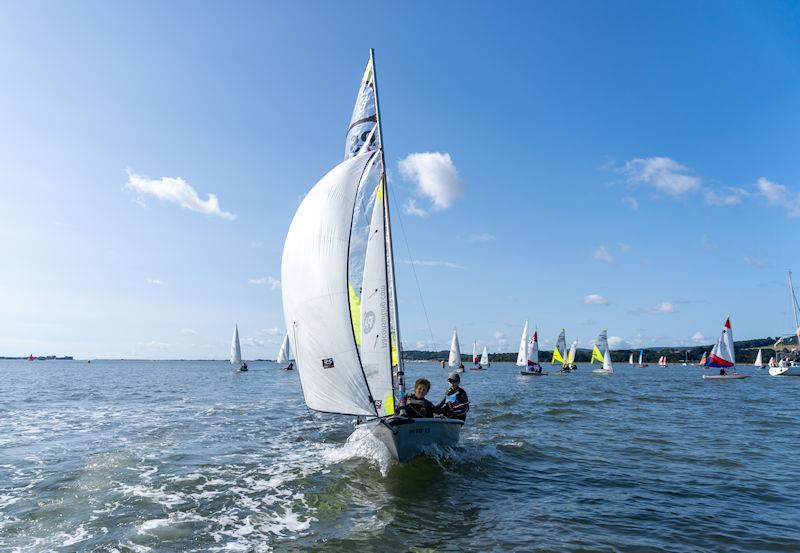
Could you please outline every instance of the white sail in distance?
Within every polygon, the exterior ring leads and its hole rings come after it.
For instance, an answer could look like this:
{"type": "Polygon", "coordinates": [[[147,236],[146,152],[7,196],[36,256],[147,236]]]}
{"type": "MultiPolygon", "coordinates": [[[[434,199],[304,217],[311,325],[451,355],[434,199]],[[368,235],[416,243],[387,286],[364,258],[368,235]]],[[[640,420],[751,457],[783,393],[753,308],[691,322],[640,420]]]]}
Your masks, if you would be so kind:
{"type": "Polygon", "coordinates": [[[520,341],[517,359],[515,364],[518,366],[527,366],[529,357],[528,332],[528,321],[526,321],[523,328],[522,335],[520,341]]]}
{"type": "Polygon", "coordinates": [[[230,362],[232,365],[239,366],[241,365],[241,350],[239,338],[238,327],[238,323],[235,327],[234,333],[232,339],[230,351],[230,362]]]}
{"type": "Polygon", "coordinates": [[[529,345],[529,351],[528,355],[529,365],[539,364],[538,330],[535,330],[531,338],[529,345]]]}
{"type": "Polygon", "coordinates": [[[454,329],[453,335],[451,341],[450,351],[449,355],[448,364],[451,367],[459,367],[461,363],[461,355],[459,342],[456,329],[454,329]]]}
{"type": "Polygon", "coordinates": [[[489,364],[487,347],[485,346],[484,346],[480,361],[480,365],[482,366],[486,366],[489,364]]]}
{"type": "Polygon", "coordinates": [[[757,355],[754,365],[755,367],[759,367],[763,366],[762,353],[762,351],[763,350],[759,349],[757,355]]]}
{"type": "Polygon", "coordinates": [[[286,334],[281,344],[277,357],[276,361],[281,364],[288,363],[290,359],[289,348],[289,338],[288,334],[286,334]]]}

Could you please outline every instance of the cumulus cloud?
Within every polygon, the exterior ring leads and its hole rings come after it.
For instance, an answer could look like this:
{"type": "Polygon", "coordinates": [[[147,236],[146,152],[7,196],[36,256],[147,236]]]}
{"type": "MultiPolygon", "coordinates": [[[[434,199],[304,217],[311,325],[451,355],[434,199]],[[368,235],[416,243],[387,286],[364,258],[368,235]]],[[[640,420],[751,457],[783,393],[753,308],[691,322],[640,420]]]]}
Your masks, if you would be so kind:
{"type": "Polygon", "coordinates": [[[263,347],[267,344],[263,340],[253,337],[245,337],[241,339],[242,344],[251,347],[263,347]]]}
{"type": "Polygon", "coordinates": [[[609,300],[601,295],[595,294],[589,294],[584,297],[583,303],[587,305],[609,305],[609,300]]]}
{"type": "Polygon", "coordinates": [[[495,236],[489,233],[480,233],[476,234],[471,234],[468,239],[472,242],[489,242],[495,240],[495,236]]]}
{"type": "Polygon", "coordinates": [[[258,336],[276,336],[284,334],[278,327],[273,327],[271,328],[257,330],[255,334],[258,336]]]}
{"type": "Polygon", "coordinates": [[[147,278],[147,283],[153,285],[161,285],[162,283],[162,281],[158,279],[151,278],[147,278]]]}
{"type": "Polygon", "coordinates": [[[651,157],[647,158],[635,158],[625,163],[623,167],[618,170],[625,176],[629,184],[636,185],[641,184],[652,187],[657,190],[677,197],[698,190],[701,185],[701,179],[690,174],[690,169],[667,157],[651,157]]]}
{"type": "MultiPolygon", "coordinates": [[[[416,194],[428,198],[432,203],[432,210],[444,210],[450,207],[454,201],[463,195],[463,187],[456,168],[449,154],[437,152],[411,153],[399,162],[399,168],[403,177],[416,183],[416,194]]],[[[415,211],[426,211],[419,208],[413,203],[407,203],[403,209],[416,215],[415,211]]]]}
{"type": "Polygon", "coordinates": [[[674,303],[670,302],[661,302],[654,307],[652,311],[655,313],[674,313],[678,311],[677,307],[674,303]]]}
{"type": "Polygon", "coordinates": [[[631,209],[635,211],[639,209],[639,203],[637,199],[635,197],[631,196],[625,196],[622,200],[624,204],[628,206],[631,209]]]}
{"type": "Polygon", "coordinates": [[[462,270],[466,268],[462,265],[451,262],[445,261],[426,261],[416,260],[412,261],[408,260],[401,260],[400,263],[418,266],[437,267],[444,267],[462,270]]]}
{"type": "Polygon", "coordinates": [[[623,344],[627,345],[623,339],[621,337],[617,336],[609,336],[607,339],[609,347],[613,348],[617,348],[623,345],[623,344]]]}
{"type": "Polygon", "coordinates": [[[209,193],[207,200],[202,200],[192,186],[180,177],[165,177],[155,180],[134,173],[128,169],[128,181],[125,186],[141,195],[148,194],[161,200],[179,204],[182,208],[197,212],[220,217],[224,219],[232,220],[236,218],[235,214],[224,211],[220,208],[218,199],[216,195],[209,193]]]}
{"type": "Polygon", "coordinates": [[[711,189],[705,189],[704,194],[705,200],[707,205],[721,207],[725,207],[739,204],[741,202],[741,198],[747,194],[746,190],[739,188],[732,188],[728,187],[722,193],[711,189]]]}
{"type": "Polygon", "coordinates": [[[609,253],[607,249],[604,245],[600,245],[594,250],[593,255],[593,259],[604,262],[608,263],[612,263],[614,260],[613,256],[609,253]]]}
{"type": "Polygon", "coordinates": [[[281,284],[280,280],[276,279],[270,275],[265,277],[253,278],[248,280],[248,283],[256,285],[260,285],[269,284],[272,290],[276,290],[280,288],[281,284]]]}
{"type": "Polygon", "coordinates": [[[494,330],[493,336],[496,340],[500,340],[506,338],[506,333],[500,330],[496,330],[495,332],[494,330]]]}
{"type": "Polygon", "coordinates": [[[415,199],[408,199],[403,206],[403,212],[409,215],[415,216],[421,218],[426,218],[428,215],[428,211],[417,206],[415,199]]]}
{"type": "Polygon", "coordinates": [[[756,186],[757,192],[771,205],[784,208],[789,217],[800,217],[800,193],[791,191],[787,186],[770,181],[763,177],[757,179],[756,186]]]}
{"type": "Polygon", "coordinates": [[[626,254],[630,252],[631,248],[630,244],[624,243],[619,243],[619,248],[621,253],[626,254]]]}
{"type": "Polygon", "coordinates": [[[700,332],[698,331],[693,334],[691,338],[692,341],[697,343],[701,343],[706,341],[707,340],[705,336],[700,332]]]}

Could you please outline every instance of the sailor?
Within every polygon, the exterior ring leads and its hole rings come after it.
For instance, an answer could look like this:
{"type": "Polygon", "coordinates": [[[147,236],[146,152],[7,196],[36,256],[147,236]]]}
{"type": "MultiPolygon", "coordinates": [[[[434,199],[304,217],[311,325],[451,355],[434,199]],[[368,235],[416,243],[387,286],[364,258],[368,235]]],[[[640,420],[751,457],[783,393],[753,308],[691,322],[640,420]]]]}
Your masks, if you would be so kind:
{"type": "Polygon", "coordinates": [[[424,398],[430,389],[430,382],[424,378],[416,380],[413,394],[407,394],[406,399],[406,416],[413,418],[431,418],[434,414],[434,407],[432,403],[424,398]]]}
{"type": "Polygon", "coordinates": [[[290,371],[288,370],[293,370],[293,362],[289,362],[289,364],[281,370],[290,371]]]}
{"type": "Polygon", "coordinates": [[[436,412],[442,414],[448,418],[455,418],[464,421],[466,417],[466,414],[469,409],[469,402],[467,394],[460,386],[460,375],[456,372],[451,372],[448,376],[449,387],[443,399],[435,408],[436,412]]]}
{"type": "Polygon", "coordinates": [[[720,368],[720,373],[719,371],[720,376],[725,376],[727,373],[724,367],[722,368],[720,368]]]}

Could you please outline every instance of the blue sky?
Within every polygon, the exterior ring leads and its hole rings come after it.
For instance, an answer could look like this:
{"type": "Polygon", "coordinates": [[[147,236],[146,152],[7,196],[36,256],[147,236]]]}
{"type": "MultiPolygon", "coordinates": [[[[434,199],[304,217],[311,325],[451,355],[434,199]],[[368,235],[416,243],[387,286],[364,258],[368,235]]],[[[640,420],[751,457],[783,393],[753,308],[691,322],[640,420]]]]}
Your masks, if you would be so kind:
{"type": "Polygon", "coordinates": [[[736,339],[791,332],[786,272],[795,263],[800,224],[800,9],[796,3],[650,2],[456,3],[452,2],[350,3],[61,3],[16,2],[5,5],[0,30],[0,355],[69,354],[85,357],[225,358],[234,323],[240,326],[245,357],[275,357],[281,336],[280,259],[286,229],[303,194],[342,157],[344,135],[370,46],[376,48],[385,146],[391,173],[402,331],[406,347],[445,347],[453,325],[458,326],[465,352],[475,338],[493,350],[514,351],[525,318],[536,324],[547,347],[562,327],[588,344],[603,327],[623,345],[710,343],[730,313],[736,339]],[[447,153],[455,172],[426,194],[400,166],[413,153],[447,153]],[[131,177],[156,186],[171,183],[195,211],[130,186],[131,177]],[[409,260],[426,262],[416,267],[434,333],[428,333],[409,260]],[[401,218],[412,254],[407,254],[398,225],[401,218]],[[402,213],[411,201],[425,216],[402,213]],[[447,209],[436,209],[434,201],[445,197],[447,209]]]}

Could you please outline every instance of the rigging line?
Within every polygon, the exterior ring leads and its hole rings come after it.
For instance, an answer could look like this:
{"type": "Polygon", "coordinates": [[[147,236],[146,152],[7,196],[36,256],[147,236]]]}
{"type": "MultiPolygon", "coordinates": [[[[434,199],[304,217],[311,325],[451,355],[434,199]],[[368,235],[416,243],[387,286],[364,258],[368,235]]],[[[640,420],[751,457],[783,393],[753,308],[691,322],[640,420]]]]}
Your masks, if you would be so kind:
{"type": "MultiPolygon", "coordinates": [[[[416,270],[413,257],[411,253],[410,248],[404,228],[402,215],[399,209],[397,219],[400,224],[401,233],[406,247],[415,281],[418,293],[420,299],[428,330],[431,338],[431,342],[435,344],[436,341],[433,334],[427,310],[416,270]]],[[[395,205],[400,205],[394,193],[394,187],[389,187],[395,205]]]]}

